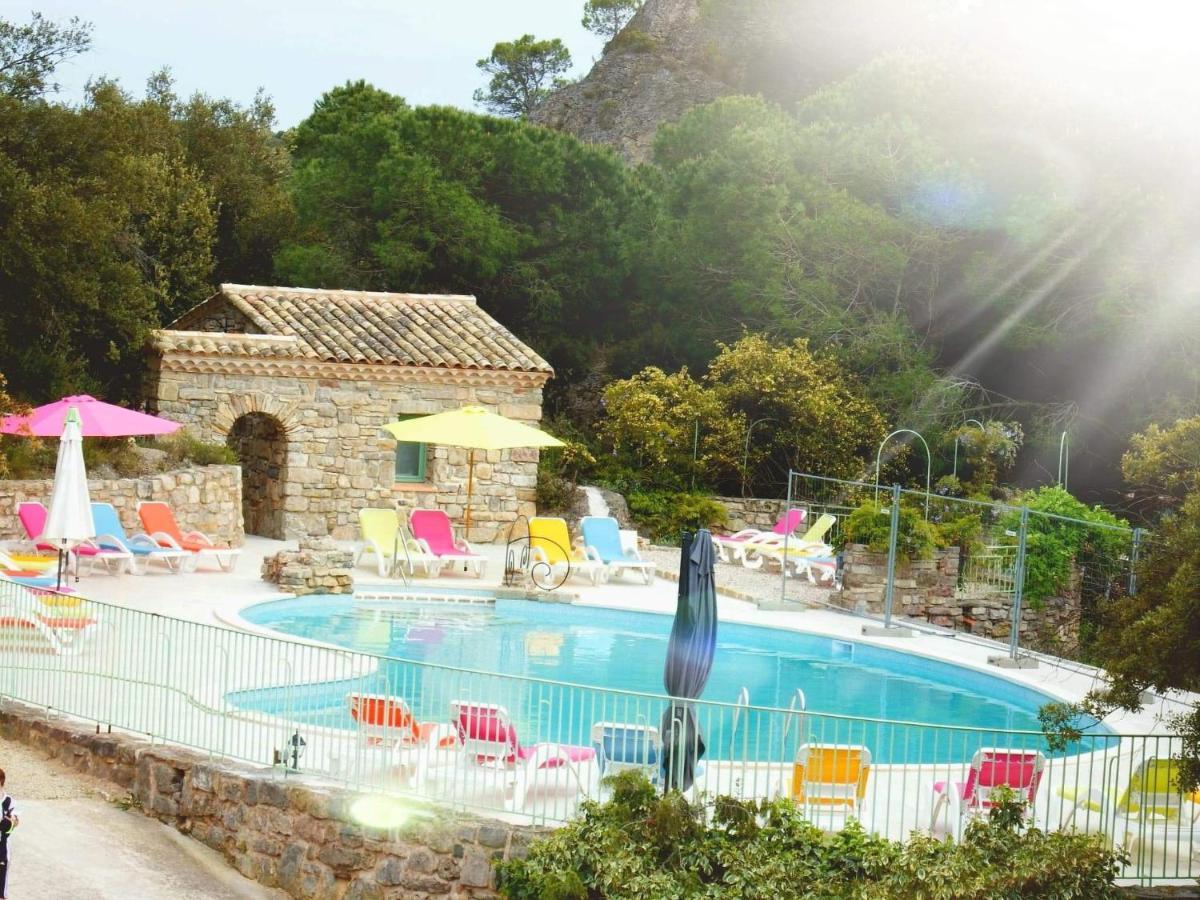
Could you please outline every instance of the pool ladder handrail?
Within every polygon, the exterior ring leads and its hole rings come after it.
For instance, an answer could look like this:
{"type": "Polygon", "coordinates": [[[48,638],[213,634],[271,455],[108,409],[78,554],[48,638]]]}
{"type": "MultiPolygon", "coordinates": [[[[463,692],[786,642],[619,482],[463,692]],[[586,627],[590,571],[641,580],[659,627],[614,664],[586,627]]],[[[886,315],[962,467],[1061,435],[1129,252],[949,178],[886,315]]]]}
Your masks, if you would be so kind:
{"type": "Polygon", "coordinates": [[[506,587],[517,586],[519,578],[528,575],[530,583],[536,588],[548,592],[555,590],[565,584],[572,572],[570,547],[563,547],[552,539],[539,535],[538,540],[553,545],[562,553],[565,561],[561,577],[553,581],[555,566],[543,559],[534,560],[529,518],[522,514],[517,517],[509,528],[505,548],[505,566],[502,584],[506,587]],[[523,523],[524,534],[517,533],[523,523]],[[515,549],[520,546],[519,557],[515,549]]]}
{"type": "Polygon", "coordinates": [[[797,732],[800,736],[800,743],[804,741],[803,728],[806,718],[807,701],[804,691],[797,687],[789,704],[789,714],[784,720],[782,730],[782,737],[785,742],[793,721],[797,722],[797,732]]]}
{"type": "Polygon", "coordinates": [[[406,588],[411,586],[410,575],[414,575],[415,571],[409,545],[414,540],[408,528],[404,523],[399,523],[394,540],[392,563],[392,578],[398,573],[406,588]],[[400,564],[399,550],[402,546],[408,569],[407,574],[400,564]]]}
{"type": "MultiPolygon", "coordinates": [[[[743,686],[739,691],[736,698],[733,712],[730,737],[730,758],[736,758],[737,740],[737,734],[739,723],[743,716],[748,717],[750,698],[748,687],[743,686]]],[[[748,729],[743,728],[742,748],[743,752],[742,759],[745,760],[748,749],[748,729]]]]}

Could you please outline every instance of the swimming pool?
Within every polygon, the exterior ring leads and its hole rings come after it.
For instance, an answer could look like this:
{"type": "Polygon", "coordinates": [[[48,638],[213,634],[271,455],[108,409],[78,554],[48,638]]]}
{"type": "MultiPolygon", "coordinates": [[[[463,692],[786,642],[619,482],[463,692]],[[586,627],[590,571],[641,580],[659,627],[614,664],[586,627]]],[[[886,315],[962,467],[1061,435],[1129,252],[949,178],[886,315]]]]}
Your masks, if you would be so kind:
{"type": "MultiPolygon", "coordinates": [[[[259,604],[241,612],[246,621],[292,635],[391,658],[373,676],[296,688],[238,692],[229,698],[236,705],[316,724],[352,727],[344,697],[349,690],[405,695],[418,717],[446,721],[450,695],[469,690],[473,700],[504,703],[522,724],[523,739],[586,743],[591,722],[607,718],[656,720],[654,706],[641,697],[617,713],[622,691],[662,695],[662,668],[672,618],[657,614],[500,599],[493,604],[371,600],[340,597],[310,597],[259,604]],[[557,699],[558,711],[547,708],[545,684],[516,678],[462,684],[458,668],[583,686],[557,699]]],[[[787,710],[799,687],[806,697],[805,736],[825,742],[867,744],[878,762],[932,762],[962,759],[978,747],[1012,745],[1012,738],[999,732],[1039,732],[1037,709],[1052,698],[1011,681],[951,664],[855,642],[743,624],[720,623],[715,664],[702,699],[733,705],[744,688],[752,706],[787,710]]],[[[788,735],[779,715],[755,717],[731,707],[709,707],[710,731],[737,743],[747,759],[770,759],[787,752],[788,735]]],[[[1037,736],[1027,736],[1024,744],[1041,743],[1037,736]]]]}

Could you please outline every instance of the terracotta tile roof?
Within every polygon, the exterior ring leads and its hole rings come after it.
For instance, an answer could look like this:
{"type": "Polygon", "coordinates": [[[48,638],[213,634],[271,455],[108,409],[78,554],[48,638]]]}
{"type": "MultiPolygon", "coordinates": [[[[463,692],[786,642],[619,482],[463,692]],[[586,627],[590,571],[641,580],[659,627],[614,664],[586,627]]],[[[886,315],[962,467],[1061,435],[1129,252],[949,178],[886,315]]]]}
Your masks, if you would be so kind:
{"type": "Polygon", "coordinates": [[[192,352],[263,356],[282,356],[332,362],[540,372],[553,373],[549,364],[477,305],[471,296],[406,294],[222,284],[218,293],[176,320],[158,339],[172,342],[173,348],[192,352]],[[255,334],[240,335],[209,332],[202,324],[226,304],[240,312],[260,335],[287,337],[290,341],[254,341],[255,334]]]}
{"type": "Polygon", "coordinates": [[[288,359],[301,356],[296,338],[283,338],[275,336],[196,331],[160,330],[155,333],[155,346],[162,351],[205,356],[269,357],[288,359]]]}

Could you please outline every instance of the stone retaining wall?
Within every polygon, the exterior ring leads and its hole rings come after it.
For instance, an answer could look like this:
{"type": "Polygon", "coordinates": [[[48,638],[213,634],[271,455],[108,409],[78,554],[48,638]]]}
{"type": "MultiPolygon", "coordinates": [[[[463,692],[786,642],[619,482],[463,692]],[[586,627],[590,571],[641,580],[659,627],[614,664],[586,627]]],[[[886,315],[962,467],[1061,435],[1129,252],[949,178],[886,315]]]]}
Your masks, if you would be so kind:
{"type": "MultiPolygon", "coordinates": [[[[112,503],[128,533],[144,531],[136,510],[138,501],[158,500],[167,502],[174,511],[183,529],[202,531],[214,540],[240,546],[244,540],[242,513],[242,483],[240,467],[232,465],[211,465],[134,478],[89,480],[89,489],[92,502],[112,503]]],[[[33,500],[49,505],[53,482],[51,478],[31,480],[0,480],[0,540],[24,539],[25,534],[16,515],[18,502],[33,500]]]]}
{"type": "MultiPolygon", "coordinates": [[[[932,558],[919,560],[897,559],[893,613],[906,618],[998,640],[1008,640],[1011,635],[1011,596],[1003,594],[963,597],[957,595],[959,548],[934,551],[932,558]]],[[[1022,610],[1020,643],[1022,647],[1068,656],[1078,649],[1080,612],[1079,575],[1076,571],[1071,586],[1063,595],[1034,604],[1026,604],[1022,610]]],[[[831,601],[847,609],[859,609],[875,615],[883,615],[888,555],[873,552],[866,546],[851,544],[845,547],[842,594],[831,594],[831,601]]]]}
{"type": "MultiPolygon", "coordinates": [[[[786,500],[779,499],[746,498],[736,497],[715,497],[717,501],[724,505],[728,513],[729,530],[734,532],[749,528],[756,528],[762,530],[771,530],[783,514],[786,500]]],[[[804,504],[794,503],[793,506],[803,506],[804,504]]]]}
{"type": "Polygon", "coordinates": [[[297,776],[284,778],[279,771],[213,761],[202,754],[118,734],[96,734],[86,726],[7,701],[0,710],[0,736],[23,743],[82,772],[108,780],[128,793],[130,801],[144,812],[217,850],[246,877],[295,897],[341,900],[392,900],[396,898],[495,898],[493,862],[525,855],[529,841],[546,830],[487,820],[417,804],[407,804],[413,813],[406,825],[386,831],[357,824],[350,811],[356,795],[347,790],[310,786],[297,776]]]}

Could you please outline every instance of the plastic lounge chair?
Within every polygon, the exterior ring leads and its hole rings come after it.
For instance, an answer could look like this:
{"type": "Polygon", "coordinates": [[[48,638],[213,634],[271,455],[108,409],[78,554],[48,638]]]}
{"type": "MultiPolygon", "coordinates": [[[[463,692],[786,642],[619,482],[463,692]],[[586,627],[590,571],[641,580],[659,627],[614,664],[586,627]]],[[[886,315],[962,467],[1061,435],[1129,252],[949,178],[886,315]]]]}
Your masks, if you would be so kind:
{"type": "Polygon", "coordinates": [[[21,590],[18,595],[7,594],[0,604],[0,651],[23,650],[66,656],[77,654],[97,629],[98,623],[94,617],[79,615],[55,615],[42,604],[36,590],[21,590]]]}
{"type": "Polygon", "coordinates": [[[136,509],[147,533],[158,545],[169,549],[189,551],[192,555],[192,570],[204,559],[214,559],[223,571],[232,571],[241,553],[241,549],[217,545],[206,535],[198,531],[182,532],[169,506],[163,501],[141,501],[136,509]]]}
{"type": "Polygon", "coordinates": [[[436,575],[442,564],[438,558],[426,552],[416,540],[402,533],[399,515],[394,508],[367,508],[359,511],[359,522],[362,541],[354,560],[356,567],[365,555],[372,554],[376,560],[378,574],[382,577],[387,577],[394,573],[401,551],[406,550],[401,557],[410,564],[410,575],[415,574],[414,569],[419,562],[427,575],[436,575]]]}
{"type": "Polygon", "coordinates": [[[791,785],[791,798],[799,805],[817,806],[833,810],[838,809],[856,815],[861,810],[867,787],[871,764],[870,749],[860,745],[820,744],[803,744],[798,748],[793,767],[791,785]]]}
{"type": "Polygon", "coordinates": [[[658,728],[653,726],[606,722],[593,723],[591,734],[591,740],[601,776],[632,770],[642,771],[653,784],[659,781],[662,752],[662,743],[658,728]]]}
{"type": "Polygon", "coordinates": [[[1195,819],[1200,813],[1197,792],[1183,794],[1178,787],[1179,760],[1150,756],[1133,768],[1123,788],[1117,789],[1119,759],[1110,760],[1106,781],[1112,788],[1060,788],[1056,793],[1074,805],[1063,827],[1073,827],[1081,810],[1086,821],[1094,812],[1106,827],[1112,844],[1125,846],[1136,860],[1135,847],[1147,844],[1160,846],[1167,850],[1185,848],[1185,853],[1190,853],[1200,836],[1195,819]],[[1190,805],[1190,815],[1184,814],[1190,805]]]}
{"type": "Polygon", "coordinates": [[[772,535],[782,536],[786,534],[793,534],[804,522],[807,516],[807,511],[799,508],[792,508],[779,518],[771,530],[767,532],[757,529],[744,529],[731,535],[713,535],[713,543],[720,560],[726,562],[741,562],[746,542],[772,535]]]}
{"type": "Polygon", "coordinates": [[[935,799],[931,813],[931,831],[935,826],[942,810],[955,812],[952,821],[955,837],[960,837],[965,818],[986,812],[992,807],[991,793],[995,788],[1006,787],[1020,795],[1031,812],[1046,763],[1044,755],[1038,751],[999,749],[979,749],[973,756],[964,782],[937,781],[932,785],[935,799]]]}
{"type": "Polygon", "coordinates": [[[653,582],[656,568],[654,563],[642,560],[638,551],[625,549],[622,544],[619,526],[615,518],[587,516],[581,519],[581,529],[584,542],[589,556],[600,560],[609,570],[612,575],[619,576],[625,571],[640,571],[644,582],[648,585],[653,582]]]}
{"type": "Polygon", "coordinates": [[[387,695],[356,693],[352,692],[345,695],[350,714],[357,725],[359,737],[366,745],[411,748],[431,743],[440,734],[444,735],[444,726],[438,723],[418,722],[413,715],[407,702],[401,697],[387,695]]]}
{"type": "MultiPolygon", "coordinates": [[[[88,572],[93,571],[98,561],[109,574],[118,574],[131,569],[133,558],[131,553],[120,549],[102,546],[93,539],[82,542],[71,548],[68,555],[75,559],[77,575],[82,560],[88,560],[88,572]]],[[[26,501],[18,504],[18,517],[30,542],[38,551],[57,551],[54,545],[40,541],[43,534],[48,513],[44,505],[36,501],[26,501]]]]}
{"type": "Polygon", "coordinates": [[[747,541],[743,548],[741,557],[743,566],[753,569],[761,568],[766,558],[778,562],[783,566],[788,562],[792,562],[797,574],[804,571],[813,577],[806,561],[814,558],[827,560],[833,556],[833,548],[823,540],[836,522],[836,516],[826,512],[799,538],[791,539],[772,534],[747,541]]]}
{"type": "Polygon", "coordinates": [[[176,573],[182,572],[194,555],[189,551],[162,547],[148,535],[143,533],[128,535],[125,531],[115,507],[111,503],[93,502],[91,506],[94,524],[97,532],[94,542],[102,548],[111,548],[127,552],[130,556],[128,568],[131,574],[141,575],[153,560],[160,562],[170,571],[176,573]],[[141,566],[142,561],[148,566],[141,566]]]}
{"type": "Polygon", "coordinates": [[[35,568],[30,564],[15,559],[5,552],[0,550],[0,574],[3,578],[26,587],[45,588],[53,588],[56,583],[56,577],[47,573],[47,569],[39,566],[35,568]]]}
{"type": "Polygon", "coordinates": [[[441,509],[414,509],[410,515],[410,530],[418,545],[425,554],[435,558],[443,563],[460,563],[473,570],[477,577],[483,577],[486,565],[486,558],[475,552],[467,540],[455,538],[449,518],[441,509]]]}
{"type": "Polygon", "coordinates": [[[609,569],[600,559],[592,555],[587,548],[581,549],[572,547],[566,520],[555,517],[533,517],[529,523],[532,566],[543,564],[550,567],[552,571],[566,570],[570,574],[577,574],[589,578],[594,586],[607,577],[609,569]]]}
{"type": "Polygon", "coordinates": [[[584,793],[583,781],[579,777],[578,764],[594,760],[596,753],[592,748],[553,743],[543,743],[527,746],[521,744],[507,710],[503,706],[459,700],[451,702],[451,720],[467,764],[500,769],[514,774],[512,809],[519,812],[524,806],[527,793],[540,780],[557,769],[569,772],[579,793],[584,793]]]}

